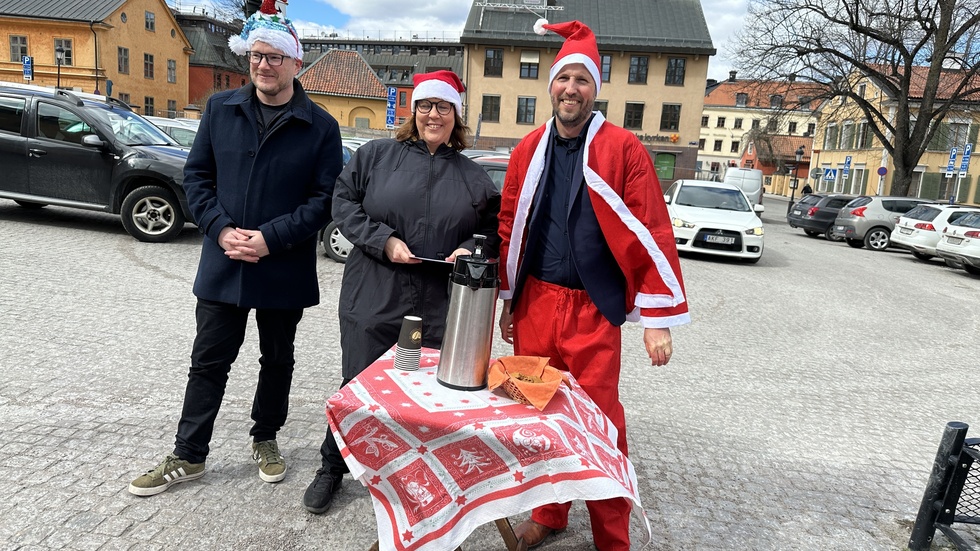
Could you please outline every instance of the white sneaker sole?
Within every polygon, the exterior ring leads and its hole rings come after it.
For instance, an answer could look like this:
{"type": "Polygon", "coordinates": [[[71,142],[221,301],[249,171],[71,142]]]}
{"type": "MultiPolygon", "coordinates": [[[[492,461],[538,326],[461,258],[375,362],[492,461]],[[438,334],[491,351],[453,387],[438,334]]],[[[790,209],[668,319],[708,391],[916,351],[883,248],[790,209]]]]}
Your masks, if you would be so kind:
{"type": "Polygon", "coordinates": [[[202,477],[206,472],[206,470],[202,470],[201,472],[193,474],[179,476],[159,486],[146,488],[142,487],[138,487],[130,484],[128,489],[131,494],[143,497],[155,495],[163,492],[173,485],[181,482],[195,480],[202,477]]]}
{"type": "Polygon", "coordinates": [[[280,481],[284,479],[286,475],[287,470],[284,468],[283,472],[277,475],[268,475],[264,473],[260,468],[259,471],[259,475],[261,480],[268,483],[275,483],[280,481]]]}

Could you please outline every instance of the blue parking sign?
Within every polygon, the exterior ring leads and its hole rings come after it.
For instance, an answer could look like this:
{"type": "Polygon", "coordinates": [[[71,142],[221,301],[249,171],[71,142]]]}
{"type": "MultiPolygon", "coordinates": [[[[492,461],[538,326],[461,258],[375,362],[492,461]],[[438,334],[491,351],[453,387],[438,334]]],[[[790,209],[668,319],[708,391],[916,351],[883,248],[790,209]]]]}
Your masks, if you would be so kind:
{"type": "Polygon", "coordinates": [[[395,124],[395,104],[397,97],[397,87],[388,87],[387,92],[386,119],[386,129],[393,129],[395,124]]]}
{"type": "Polygon", "coordinates": [[[33,80],[33,58],[30,56],[22,56],[23,72],[24,80],[29,81],[33,80]]]}

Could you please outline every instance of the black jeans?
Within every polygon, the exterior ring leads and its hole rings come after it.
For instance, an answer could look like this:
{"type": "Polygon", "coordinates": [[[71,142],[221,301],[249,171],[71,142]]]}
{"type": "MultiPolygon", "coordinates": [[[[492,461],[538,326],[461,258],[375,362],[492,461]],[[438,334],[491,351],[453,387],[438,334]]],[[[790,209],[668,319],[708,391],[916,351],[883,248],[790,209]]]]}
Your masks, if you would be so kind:
{"type": "MultiPolygon", "coordinates": [[[[320,448],[322,469],[328,471],[332,474],[344,474],[350,472],[343,458],[338,445],[328,424],[325,438],[320,448]]],[[[340,388],[345,386],[352,380],[344,378],[342,381],[340,388]]]]}
{"type": "MultiPolygon", "coordinates": [[[[222,400],[231,366],[235,361],[244,341],[250,309],[224,303],[198,299],[196,311],[197,333],[194,343],[181,416],[177,430],[174,454],[192,463],[202,463],[208,454],[215,421],[222,400]]],[[[255,315],[259,334],[260,370],[251,415],[254,424],[250,431],[254,441],[272,440],[285,422],[288,409],[288,398],[294,364],[294,340],[297,326],[303,315],[303,309],[256,309],[255,315]]]]}

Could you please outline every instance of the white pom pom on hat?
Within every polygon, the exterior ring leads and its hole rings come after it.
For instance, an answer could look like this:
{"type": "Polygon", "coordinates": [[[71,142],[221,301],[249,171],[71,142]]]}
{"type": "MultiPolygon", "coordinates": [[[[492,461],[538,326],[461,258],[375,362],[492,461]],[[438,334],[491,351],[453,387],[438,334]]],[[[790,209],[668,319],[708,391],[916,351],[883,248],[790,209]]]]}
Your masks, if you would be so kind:
{"type": "Polygon", "coordinates": [[[548,30],[544,26],[550,23],[546,18],[539,18],[534,24],[533,29],[536,34],[543,36],[547,34],[548,30]]]}

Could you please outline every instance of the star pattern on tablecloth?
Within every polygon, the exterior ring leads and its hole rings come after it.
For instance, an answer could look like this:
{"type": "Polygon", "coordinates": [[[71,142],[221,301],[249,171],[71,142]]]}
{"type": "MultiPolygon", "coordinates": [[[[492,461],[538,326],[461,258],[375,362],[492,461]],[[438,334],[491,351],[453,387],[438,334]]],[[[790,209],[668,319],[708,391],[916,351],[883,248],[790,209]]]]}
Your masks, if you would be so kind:
{"type": "Polygon", "coordinates": [[[428,397],[432,395],[432,393],[427,391],[428,392],[424,392],[423,395],[428,397]]]}
{"type": "Polygon", "coordinates": [[[514,475],[513,475],[516,482],[521,483],[524,481],[525,477],[522,471],[515,471],[514,475]]]}
{"type": "Polygon", "coordinates": [[[457,411],[452,414],[456,417],[463,417],[466,415],[462,412],[457,411]]]}
{"type": "Polygon", "coordinates": [[[419,432],[424,433],[426,433],[430,431],[431,430],[429,427],[425,426],[421,426],[419,427],[418,428],[419,432]]]}
{"type": "Polygon", "coordinates": [[[473,425],[474,430],[481,430],[485,427],[484,426],[482,423],[478,422],[473,425]]]}
{"type": "Polygon", "coordinates": [[[409,402],[404,402],[400,405],[405,408],[410,408],[414,406],[415,405],[409,402]]]}
{"type": "Polygon", "coordinates": [[[425,454],[428,450],[426,446],[424,445],[420,445],[417,449],[417,451],[420,455],[425,454]]]}
{"type": "Polygon", "coordinates": [[[499,409],[496,409],[492,412],[496,415],[499,415],[505,413],[499,409]]]}
{"type": "Polygon", "coordinates": [[[380,476],[376,474],[370,480],[371,485],[377,486],[382,480],[380,476]]]}
{"type": "Polygon", "coordinates": [[[589,467],[591,464],[585,457],[581,458],[581,463],[583,467],[589,467]]]}
{"type": "Polygon", "coordinates": [[[369,408],[367,409],[373,413],[381,409],[379,405],[377,404],[373,404],[368,407],[369,408]]]}
{"type": "Polygon", "coordinates": [[[416,386],[421,386],[422,384],[422,382],[420,381],[413,381],[412,384],[416,386]]]}
{"type": "Polygon", "coordinates": [[[467,500],[465,496],[466,495],[459,495],[461,496],[457,497],[456,502],[459,506],[463,506],[465,505],[467,500]]]}
{"type": "Polygon", "coordinates": [[[403,540],[407,542],[411,542],[414,537],[413,533],[409,530],[406,530],[402,535],[403,540]]]}
{"type": "Polygon", "coordinates": [[[393,392],[392,391],[388,389],[385,389],[381,391],[382,394],[389,395],[393,392]]]}

